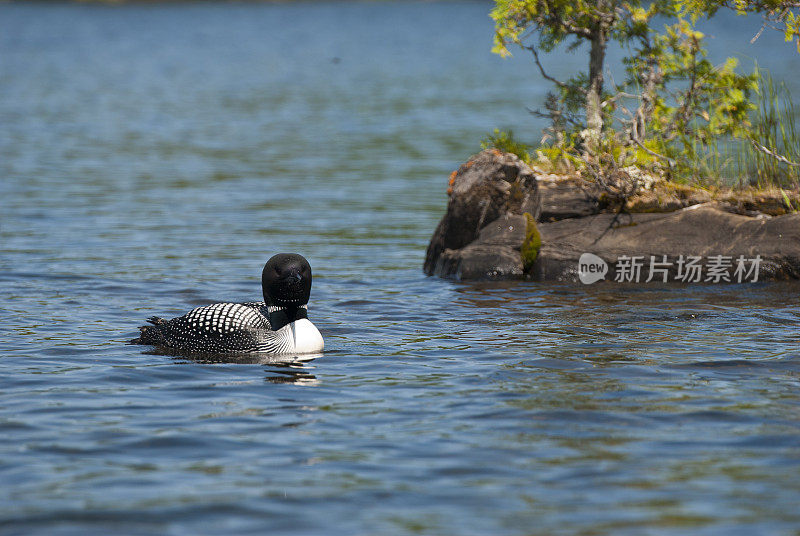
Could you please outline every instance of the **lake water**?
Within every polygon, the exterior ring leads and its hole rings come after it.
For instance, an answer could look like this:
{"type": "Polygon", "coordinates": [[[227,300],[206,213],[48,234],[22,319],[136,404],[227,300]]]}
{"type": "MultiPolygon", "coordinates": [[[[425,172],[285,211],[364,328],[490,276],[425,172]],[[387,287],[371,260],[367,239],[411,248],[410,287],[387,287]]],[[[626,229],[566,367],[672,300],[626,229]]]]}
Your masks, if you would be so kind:
{"type": "MultiPolygon", "coordinates": [[[[212,4],[104,6],[0,3],[0,534],[50,535],[123,534],[438,534],[445,535],[618,534],[798,534],[800,525],[800,286],[788,283],[678,287],[547,284],[458,283],[425,277],[421,269],[427,242],[444,210],[448,174],[478,148],[478,140],[494,127],[512,127],[524,139],[535,140],[542,125],[526,113],[547,91],[527,56],[505,61],[489,53],[492,31],[487,2],[447,3],[212,4]],[[266,258],[279,251],[299,251],[311,261],[315,276],[309,315],[327,339],[325,355],[304,365],[199,363],[124,344],[148,315],[174,316],[211,301],[258,299],[259,275],[266,258]]],[[[800,54],[766,33],[755,47],[778,77],[798,72],[800,54]]],[[[749,54],[754,25],[728,19],[716,27],[715,48],[749,54]]],[[[554,71],[583,66],[582,58],[563,55],[554,71]]]]}

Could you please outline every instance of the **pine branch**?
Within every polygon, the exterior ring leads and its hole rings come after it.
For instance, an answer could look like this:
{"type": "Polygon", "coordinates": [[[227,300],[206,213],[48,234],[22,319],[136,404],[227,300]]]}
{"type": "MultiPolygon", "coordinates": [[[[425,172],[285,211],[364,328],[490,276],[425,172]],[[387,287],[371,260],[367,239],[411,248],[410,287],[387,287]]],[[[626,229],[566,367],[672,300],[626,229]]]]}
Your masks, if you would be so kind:
{"type": "Polygon", "coordinates": [[[748,139],[754,148],[770,157],[775,159],[789,166],[794,167],[800,167],[800,163],[796,163],[781,155],[758,143],[752,139],[748,139]]]}
{"type": "MultiPolygon", "coordinates": [[[[532,45],[526,46],[522,44],[522,48],[526,49],[532,52],[537,66],[543,78],[554,83],[560,88],[565,89],[572,88],[572,86],[553,77],[548,74],[545,70],[540,60],[537,49],[532,45]]],[[[585,94],[588,92],[584,89],[580,88],[577,89],[585,94]]]]}

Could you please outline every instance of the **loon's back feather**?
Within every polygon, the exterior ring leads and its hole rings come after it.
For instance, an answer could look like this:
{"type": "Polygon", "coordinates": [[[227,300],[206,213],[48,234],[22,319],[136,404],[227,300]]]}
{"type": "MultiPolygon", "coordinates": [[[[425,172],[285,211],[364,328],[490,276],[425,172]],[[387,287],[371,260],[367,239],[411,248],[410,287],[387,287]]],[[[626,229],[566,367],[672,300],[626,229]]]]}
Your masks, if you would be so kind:
{"type": "Polygon", "coordinates": [[[183,316],[168,320],[158,317],[152,317],[147,320],[152,325],[140,327],[140,337],[130,342],[141,344],[151,344],[179,350],[210,352],[249,352],[258,351],[263,342],[274,337],[267,314],[265,302],[251,302],[249,303],[217,303],[193,309],[183,316]]]}
{"type": "Polygon", "coordinates": [[[140,327],[140,336],[130,343],[152,345],[190,352],[237,353],[263,352],[276,354],[296,351],[303,347],[302,351],[307,352],[322,351],[321,336],[317,348],[313,333],[309,335],[312,346],[308,349],[297,340],[293,325],[288,325],[278,330],[272,330],[268,316],[269,312],[265,302],[248,302],[246,303],[218,303],[193,309],[185,315],[169,320],[154,316],[146,320],[153,325],[140,327]]]}
{"type": "Polygon", "coordinates": [[[159,346],[164,344],[164,334],[162,331],[162,326],[168,322],[164,319],[156,315],[145,320],[153,325],[147,326],[140,326],[139,329],[140,333],[139,337],[130,341],[133,344],[146,344],[159,346]]]}

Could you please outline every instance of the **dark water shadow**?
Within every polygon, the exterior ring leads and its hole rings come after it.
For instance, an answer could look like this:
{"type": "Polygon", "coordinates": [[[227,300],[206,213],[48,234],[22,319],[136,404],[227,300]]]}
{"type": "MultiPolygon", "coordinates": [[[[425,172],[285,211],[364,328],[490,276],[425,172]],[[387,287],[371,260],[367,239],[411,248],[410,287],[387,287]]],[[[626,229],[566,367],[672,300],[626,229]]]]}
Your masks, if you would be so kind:
{"type": "Polygon", "coordinates": [[[315,359],[322,357],[322,353],[302,355],[244,354],[222,354],[178,352],[172,349],[156,348],[141,353],[145,355],[155,355],[171,357],[176,365],[196,364],[205,365],[263,365],[265,374],[264,381],[268,383],[279,384],[291,384],[307,386],[319,385],[319,380],[310,372],[309,363],[315,359]]]}
{"type": "Polygon", "coordinates": [[[158,355],[176,358],[177,362],[191,362],[203,364],[241,364],[250,365],[254,364],[265,365],[286,365],[306,363],[323,356],[323,353],[301,354],[284,354],[254,353],[219,353],[179,351],[171,348],[155,347],[141,353],[147,355],[158,355]]]}

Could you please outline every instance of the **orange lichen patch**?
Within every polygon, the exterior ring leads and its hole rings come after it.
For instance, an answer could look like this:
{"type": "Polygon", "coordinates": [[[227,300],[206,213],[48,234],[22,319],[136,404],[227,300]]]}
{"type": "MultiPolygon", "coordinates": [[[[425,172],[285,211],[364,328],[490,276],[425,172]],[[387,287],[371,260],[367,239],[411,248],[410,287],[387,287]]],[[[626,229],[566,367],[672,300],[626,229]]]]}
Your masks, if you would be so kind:
{"type": "Polygon", "coordinates": [[[449,180],[449,186],[452,186],[454,183],[455,179],[457,175],[457,171],[453,171],[450,175],[449,180]]]}
{"type": "Polygon", "coordinates": [[[474,165],[474,161],[472,160],[470,160],[468,161],[462,165],[460,169],[462,169],[465,171],[474,165]]]}
{"type": "Polygon", "coordinates": [[[493,148],[489,150],[492,154],[499,157],[503,155],[503,153],[499,150],[497,148],[493,148]]]}

